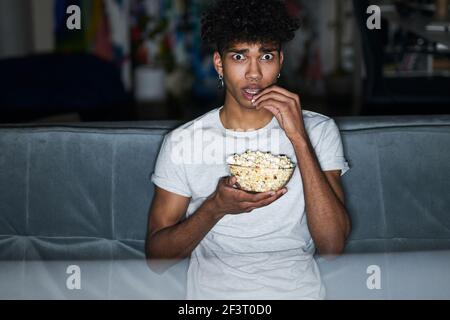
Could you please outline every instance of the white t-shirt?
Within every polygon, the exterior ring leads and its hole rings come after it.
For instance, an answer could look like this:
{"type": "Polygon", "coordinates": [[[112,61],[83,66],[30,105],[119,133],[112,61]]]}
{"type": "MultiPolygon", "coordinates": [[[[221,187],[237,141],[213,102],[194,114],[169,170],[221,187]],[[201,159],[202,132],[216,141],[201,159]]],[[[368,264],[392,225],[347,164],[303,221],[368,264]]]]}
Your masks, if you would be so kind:
{"type": "MultiPolygon", "coordinates": [[[[289,192],[268,206],[256,209],[249,213],[224,216],[209,232],[191,254],[187,278],[187,299],[324,299],[325,292],[316,262],[313,257],[315,247],[307,226],[302,180],[292,144],[280,127],[275,117],[263,128],[251,131],[235,131],[226,129],[221,122],[219,114],[221,107],[213,110],[196,119],[185,124],[166,135],[163,141],[152,178],[153,183],[166,190],[187,197],[191,197],[186,216],[193,214],[209,195],[215,191],[219,178],[230,175],[226,162],[227,156],[249,150],[269,151],[275,154],[286,154],[297,166],[287,186],[289,192]]],[[[345,158],[339,130],[332,118],[310,111],[303,110],[304,124],[323,171],[332,170],[342,170],[341,176],[350,168],[345,158]]]]}

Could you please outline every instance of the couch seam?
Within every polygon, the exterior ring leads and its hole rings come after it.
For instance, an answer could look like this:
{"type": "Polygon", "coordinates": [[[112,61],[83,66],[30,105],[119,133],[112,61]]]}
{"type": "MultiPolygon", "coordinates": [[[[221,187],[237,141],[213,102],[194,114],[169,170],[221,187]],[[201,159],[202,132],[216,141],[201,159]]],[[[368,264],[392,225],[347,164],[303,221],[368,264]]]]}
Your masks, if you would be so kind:
{"type": "Polygon", "coordinates": [[[101,237],[83,236],[43,236],[23,235],[17,234],[13,235],[9,234],[0,234],[0,237],[18,237],[25,238],[23,237],[42,239],[63,239],[61,240],[68,239],[85,239],[100,240],[104,240],[121,242],[125,241],[136,242],[143,242],[146,240],[142,239],[113,239],[101,237]]]}
{"type": "Polygon", "coordinates": [[[378,135],[375,135],[374,139],[375,139],[376,160],[377,168],[376,173],[377,171],[377,177],[380,188],[379,189],[379,193],[381,210],[381,214],[384,231],[384,234],[387,235],[388,233],[386,219],[386,210],[384,202],[384,194],[381,173],[381,165],[379,149],[379,142],[378,135]]]}
{"type": "Polygon", "coordinates": [[[422,128],[445,127],[449,127],[450,129],[450,124],[419,124],[417,125],[387,125],[383,125],[364,128],[356,128],[340,129],[341,132],[346,132],[367,131],[374,130],[393,129],[400,129],[407,128],[405,129],[422,128]]]}
{"type": "Polygon", "coordinates": [[[124,129],[116,128],[109,129],[96,131],[92,130],[83,130],[85,129],[77,130],[70,130],[71,128],[66,129],[62,128],[56,128],[52,129],[46,128],[30,128],[26,127],[10,128],[0,128],[0,132],[3,130],[11,131],[23,133],[33,133],[37,132],[42,133],[54,133],[59,132],[79,134],[93,134],[116,135],[118,134],[123,135],[144,135],[161,136],[172,130],[170,129],[156,129],[152,128],[146,129],[141,129],[137,128],[127,129],[129,131],[119,131],[124,129]],[[113,131],[107,131],[109,130],[115,130],[113,131]],[[128,132],[130,131],[136,131],[134,132],[128,132]],[[161,131],[159,132],[153,132],[155,131],[161,131]]]}
{"type": "Polygon", "coordinates": [[[115,169],[116,147],[117,147],[115,138],[113,141],[112,150],[111,171],[111,196],[110,200],[111,212],[111,237],[114,238],[115,236],[115,230],[114,203],[115,183],[115,169]]]}
{"type": "Polygon", "coordinates": [[[450,236],[449,238],[415,238],[397,237],[387,237],[385,238],[373,238],[355,239],[350,239],[346,242],[357,241],[362,241],[381,240],[450,240],[450,236]]]}

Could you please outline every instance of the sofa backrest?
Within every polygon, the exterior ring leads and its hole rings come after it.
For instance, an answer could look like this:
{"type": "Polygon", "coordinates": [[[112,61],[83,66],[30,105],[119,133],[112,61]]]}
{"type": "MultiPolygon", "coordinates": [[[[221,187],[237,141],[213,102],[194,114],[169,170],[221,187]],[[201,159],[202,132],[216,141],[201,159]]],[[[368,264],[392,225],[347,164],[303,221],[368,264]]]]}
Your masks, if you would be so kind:
{"type": "Polygon", "coordinates": [[[0,128],[0,181],[2,191],[0,195],[0,237],[11,237],[11,242],[17,250],[0,250],[0,259],[15,260],[54,260],[75,258],[89,260],[110,259],[111,255],[119,259],[143,258],[143,241],[146,233],[147,215],[154,188],[149,178],[154,166],[159,146],[169,126],[160,127],[158,123],[122,125],[108,124],[66,125],[50,126],[4,127],[0,128]]]}
{"type": "Polygon", "coordinates": [[[366,117],[349,118],[338,120],[344,144],[346,156],[349,160],[351,168],[343,178],[347,201],[347,206],[353,225],[352,232],[345,252],[352,253],[391,252],[450,249],[450,116],[436,116],[366,117]]]}
{"type": "MultiPolygon", "coordinates": [[[[142,259],[148,212],[154,189],[150,178],[164,134],[182,123],[174,121],[152,122],[59,124],[51,125],[0,125],[0,260],[121,259],[142,259]]],[[[450,116],[403,116],[399,117],[361,117],[335,118],[340,128],[346,154],[351,170],[342,177],[346,196],[346,204],[354,226],[345,252],[360,253],[444,249],[450,249],[450,116]]]]}

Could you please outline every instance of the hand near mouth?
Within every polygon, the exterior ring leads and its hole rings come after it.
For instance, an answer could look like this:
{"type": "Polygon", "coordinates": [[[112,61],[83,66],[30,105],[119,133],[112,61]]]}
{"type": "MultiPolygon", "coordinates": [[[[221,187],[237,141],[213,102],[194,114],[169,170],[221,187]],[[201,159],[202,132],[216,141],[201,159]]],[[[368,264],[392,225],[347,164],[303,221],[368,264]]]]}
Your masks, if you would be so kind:
{"type": "Polygon", "coordinates": [[[257,110],[264,108],[270,111],[276,118],[289,139],[291,140],[300,136],[304,138],[307,137],[306,130],[304,125],[300,99],[298,95],[280,87],[274,85],[263,90],[254,96],[251,104],[256,107],[257,110]]]}

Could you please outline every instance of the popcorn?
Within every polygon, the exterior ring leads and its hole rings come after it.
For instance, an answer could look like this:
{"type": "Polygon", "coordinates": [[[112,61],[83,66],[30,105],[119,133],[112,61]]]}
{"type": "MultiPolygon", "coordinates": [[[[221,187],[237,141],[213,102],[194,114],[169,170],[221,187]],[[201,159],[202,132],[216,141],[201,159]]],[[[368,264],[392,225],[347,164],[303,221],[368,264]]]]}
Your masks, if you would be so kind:
{"type": "Polygon", "coordinates": [[[231,174],[237,177],[237,182],[242,190],[253,192],[257,192],[276,191],[282,188],[290,179],[294,170],[295,166],[287,156],[283,155],[274,155],[269,152],[253,151],[247,151],[242,154],[235,154],[228,157],[227,161],[231,174]]]}
{"type": "Polygon", "coordinates": [[[293,168],[294,165],[287,156],[283,155],[278,156],[274,155],[269,152],[253,151],[248,150],[242,154],[235,154],[227,158],[227,163],[234,165],[250,167],[258,167],[278,169],[283,169],[293,168]]]}

